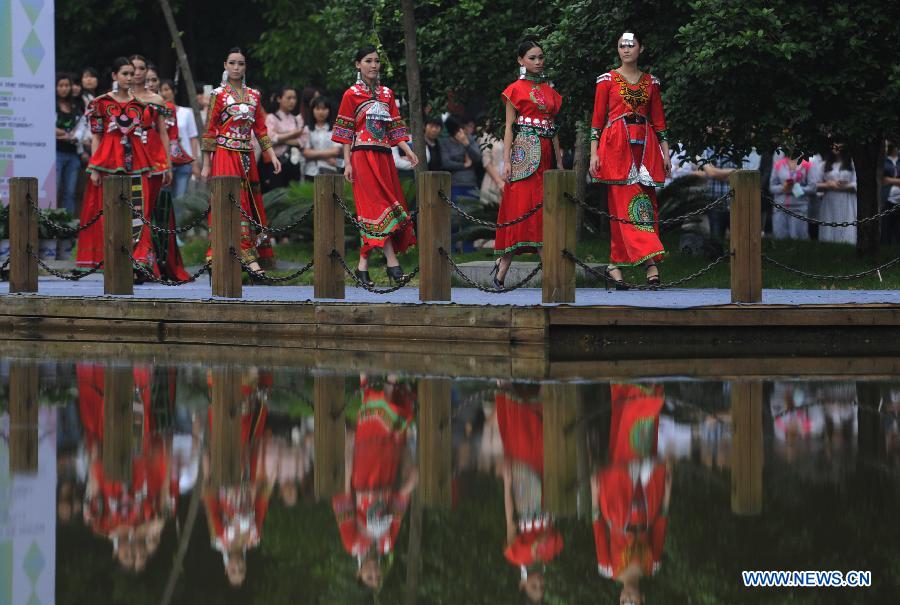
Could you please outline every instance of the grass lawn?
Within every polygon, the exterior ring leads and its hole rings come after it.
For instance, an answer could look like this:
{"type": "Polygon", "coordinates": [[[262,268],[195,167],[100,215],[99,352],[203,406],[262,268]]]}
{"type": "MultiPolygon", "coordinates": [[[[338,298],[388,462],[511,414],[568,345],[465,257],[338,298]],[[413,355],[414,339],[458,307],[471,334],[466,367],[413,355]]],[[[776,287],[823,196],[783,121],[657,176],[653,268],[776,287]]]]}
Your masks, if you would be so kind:
{"type": "MultiPolygon", "coordinates": [[[[763,253],[788,265],[816,274],[849,274],[863,271],[900,256],[900,246],[882,246],[878,257],[862,259],[856,256],[855,247],[843,244],[763,239],[763,253]]],[[[881,274],[882,281],[875,275],[852,281],[820,281],[798,276],[763,261],[763,284],[765,288],[800,289],[900,289],[900,265],[896,265],[881,274]]],[[[712,259],[684,254],[678,250],[678,233],[664,235],[663,242],[669,252],[661,265],[662,282],[673,281],[697,271],[708,264],[712,259]]],[[[681,287],[706,288],[730,288],[730,270],[726,262],[681,287]]],[[[276,245],[276,256],[279,260],[300,264],[308,262],[312,255],[312,242],[291,242],[276,245]]],[[[608,242],[600,240],[585,240],[578,245],[578,257],[590,262],[606,262],[609,248],[608,242]]],[[[181,250],[186,264],[195,266],[203,263],[207,245],[206,240],[198,238],[187,242],[181,250]]],[[[370,274],[379,287],[387,287],[383,256],[374,255],[370,264],[370,274]]],[[[491,252],[473,252],[453,256],[458,263],[495,258],[491,252]]],[[[418,264],[416,248],[400,256],[402,266],[407,272],[418,264]]],[[[643,283],[643,268],[628,269],[624,270],[626,280],[635,283],[643,283]]],[[[312,283],[313,275],[312,271],[285,285],[307,285],[312,283]]],[[[348,265],[355,266],[358,251],[348,248],[346,255],[348,265]]],[[[522,255],[515,260],[537,261],[537,255],[522,255]]],[[[270,272],[275,276],[290,274],[290,270],[270,272]]]]}

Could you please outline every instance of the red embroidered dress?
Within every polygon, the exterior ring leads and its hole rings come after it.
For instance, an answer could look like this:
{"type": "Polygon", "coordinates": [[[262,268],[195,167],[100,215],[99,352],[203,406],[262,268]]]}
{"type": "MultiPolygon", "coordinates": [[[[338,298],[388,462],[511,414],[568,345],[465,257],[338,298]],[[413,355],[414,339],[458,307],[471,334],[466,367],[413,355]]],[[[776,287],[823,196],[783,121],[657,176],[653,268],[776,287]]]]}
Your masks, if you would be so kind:
{"type": "Polygon", "coordinates": [[[351,480],[351,493],[335,495],[332,502],[343,546],[349,554],[362,558],[369,554],[386,555],[393,549],[409,500],[397,487],[409,427],[413,420],[414,410],[412,394],[402,385],[394,385],[389,397],[383,389],[372,388],[364,379],[360,381],[363,389],[363,404],[359,412],[354,439],[351,480]]]}
{"type": "Polygon", "coordinates": [[[543,510],[543,483],[544,461],[543,434],[543,403],[527,401],[525,393],[513,394],[499,393],[494,397],[500,434],[505,456],[512,464],[512,487],[517,530],[515,540],[504,550],[504,555],[510,563],[526,568],[536,564],[545,564],[553,560],[563,549],[563,541],[560,532],[556,529],[550,514],[543,510]]]}
{"type": "Polygon", "coordinates": [[[609,464],[597,472],[596,480],[597,486],[596,500],[593,504],[593,526],[599,573],[605,577],[615,578],[634,561],[638,564],[644,575],[653,575],[659,569],[667,527],[667,513],[665,509],[666,465],[656,460],[658,423],[664,399],[661,387],[615,384],[611,386],[612,396],[612,415],[609,451],[609,464]]]}
{"type": "MultiPolygon", "coordinates": [[[[272,146],[265,125],[265,114],[261,105],[260,92],[244,86],[240,91],[229,84],[225,84],[212,91],[209,105],[206,131],[202,138],[201,146],[203,151],[212,153],[211,176],[238,176],[242,178],[241,208],[257,222],[263,225],[267,224],[266,213],[263,205],[257,166],[253,156],[251,138],[255,134],[263,153],[272,146]]],[[[241,256],[245,262],[259,261],[263,267],[274,265],[274,255],[269,236],[260,233],[242,216],[241,231],[241,256]]],[[[211,258],[213,250],[209,247],[206,258],[211,258]]]]}
{"type": "Polygon", "coordinates": [[[659,142],[667,140],[666,125],[660,93],[659,80],[645,72],[635,84],[630,83],[617,71],[613,70],[600,76],[597,80],[591,138],[598,141],[599,172],[594,177],[600,182],[608,184],[608,205],[610,214],[636,221],[647,221],[651,223],[634,225],[611,220],[611,243],[610,262],[619,265],[638,265],[649,259],[659,260],[665,252],[659,237],[657,219],[657,206],[655,188],[664,185],[665,170],[659,142]]]}
{"type": "Polygon", "coordinates": [[[387,237],[391,238],[395,252],[400,253],[416,243],[413,227],[408,220],[407,207],[391,152],[391,147],[410,140],[407,129],[399,113],[391,89],[377,85],[374,92],[361,80],[346,90],[343,96],[333,128],[332,141],[351,145],[351,159],[354,198],[358,220],[371,232],[382,235],[378,236],[361,233],[361,256],[366,257],[374,248],[383,248],[387,237]]]}
{"type": "MultiPolygon", "coordinates": [[[[517,116],[514,126],[514,138],[510,153],[510,182],[505,184],[497,219],[500,223],[512,221],[528,212],[543,200],[543,173],[550,166],[553,152],[552,139],[556,131],[554,119],[560,110],[563,98],[547,83],[528,79],[519,79],[508,86],[501,96],[515,108],[517,116]]],[[[542,245],[542,211],[540,210],[526,220],[513,226],[496,229],[495,254],[536,252],[542,245]]]]}
{"type": "MultiPolygon", "coordinates": [[[[144,195],[149,189],[148,175],[154,173],[155,165],[147,150],[147,134],[143,121],[145,105],[134,98],[121,102],[109,95],[102,95],[91,102],[86,111],[92,133],[100,135],[100,141],[88,164],[87,173],[93,173],[127,175],[132,177],[132,202],[142,207],[144,195]]],[[[104,221],[102,217],[95,223],[78,234],[76,266],[90,268],[103,261],[104,249],[103,229],[104,221]]],[[[103,208],[102,184],[94,185],[89,179],[86,185],[80,223],[85,224],[94,218],[103,208]]],[[[153,254],[149,229],[140,229],[138,233],[134,251],[135,257],[145,259],[153,254]]]]}

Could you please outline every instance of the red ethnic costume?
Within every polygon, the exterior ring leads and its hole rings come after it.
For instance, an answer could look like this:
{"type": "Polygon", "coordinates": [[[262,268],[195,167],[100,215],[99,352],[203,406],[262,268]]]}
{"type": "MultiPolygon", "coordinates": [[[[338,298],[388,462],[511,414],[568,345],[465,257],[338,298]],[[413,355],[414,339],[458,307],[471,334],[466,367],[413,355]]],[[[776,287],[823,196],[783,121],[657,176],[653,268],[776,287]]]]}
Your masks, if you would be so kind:
{"type": "Polygon", "coordinates": [[[401,524],[409,502],[409,497],[399,486],[406,448],[407,433],[414,419],[414,396],[406,384],[376,386],[361,378],[363,401],[357,418],[349,493],[336,495],[332,503],[343,545],[347,552],[357,558],[358,565],[369,556],[382,557],[390,554],[394,548],[401,524]]]}
{"type": "MultiPolygon", "coordinates": [[[[213,90],[210,99],[206,131],[202,138],[201,147],[204,152],[212,153],[211,176],[239,176],[242,180],[240,204],[244,212],[256,222],[266,226],[267,221],[261,193],[258,170],[253,154],[251,138],[255,134],[263,153],[272,147],[265,125],[265,115],[258,90],[242,86],[240,91],[230,84],[226,83],[213,90]]],[[[269,236],[259,231],[242,215],[240,252],[243,262],[250,263],[256,261],[264,268],[271,268],[274,264],[274,255],[269,236]]],[[[212,257],[212,248],[207,251],[207,259],[212,257]]]]}
{"type": "MultiPolygon", "coordinates": [[[[513,127],[515,135],[510,152],[510,182],[505,184],[497,219],[501,223],[511,221],[527,213],[543,201],[543,173],[551,164],[553,149],[552,139],[557,131],[553,120],[560,110],[563,98],[549,84],[538,78],[527,76],[510,84],[503,92],[501,96],[515,108],[517,117],[513,127]]],[[[497,255],[536,252],[543,242],[542,211],[540,210],[526,220],[515,225],[496,229],[495,249],[497,255]]]]}
{"type": "Polygon", "coordinates": [[[354,198],[358,220],[372,234],[361,232],[361,256],[366,257],[374,248],[383,248],[387,237],[391,238],[395,252],[400,253],[417,243],[412,224],[408,220],[407,207],[391,152],[392,146],[410,140],[406,126],[399,114],[391,89],[378,85],[373,92],[363,80],[359,81],[344,92],[333,128],[332,140],[338,143],[351,145],[351,159],[354,198]]]}
{"type": "Polygon", "coordinates": [[[543,434],[543,404],[536,400],[538,390],[521,387],[510,393],[498,393],[495,397],[496,412],[505,458],[511,465],[511,486],[517,536],[506,547],[504,555],[510,563],[519,567],[524,579],[532,569],[538,570],[557,557],[563,547],[562,536],[555,526],[552,516],[543,509],[543,483],[544,461],[543,434]]]}
{"type": "MultiPolygon", "coordinates": [[[[86,111],[92,133],[100,136],[100,142],[90,159],[87,169],[88,173],[127,175],[132,177],[131,203],[139,212],[142,208],[146,219],[151,192],[151,177],[157,175],[160,180],[168,167],[158,164],[147,148],[148,136],[145,120],[146,105],[134,98],[121,102],[109,95],[104,95],[93,99],[86,111]]],[[[92,268],[104,260],[104,220],[102,216],[96,223],[78,234],[76,265],[83,268],[92,268]]],[[[139,263],[155,271],[156,266],[150,229],[137,218],[138,227],[135,231],[134,257],[139,263]]],[[[86,185],[81,214],[81,225],[87,224],[102,211],[103,205],[102,185],[94,185],[90,178],[86,185]]]]}
{"type": "Polygon", "coordinates": [[[595,180],[608,185],[608,205],[610,214],[633,221],[646,221],[645,225],[611,221],[611,245],[610,260],[612,264],[634,266],[649,260],[659,260],[665,252],[659,237],[658,225],[652,222],[657,219],[657,206],[655,188],[664,185],[665,171],[660,145],[668,137],[660,92],[659,80],[647,73],[642,74],[637,83],[631,84],[617,71],[613,70],[600,76],[597,81],[591,138],[599,141],[597,151],[601,166],[595,180]]]}
{"type": "Polygon", "coordinates": [[[664,403],[663,388],[656,386],[612,384],[612,413],[609,449],[609,464],[597,472],[595,477],[597,488],[593,505],[593,526],[599,574],[614,579],[633,562],[637,564],[645,576],[654,575],[659,569],[667,527],[667,466],[656,459],[659,415],[664,403]]]}

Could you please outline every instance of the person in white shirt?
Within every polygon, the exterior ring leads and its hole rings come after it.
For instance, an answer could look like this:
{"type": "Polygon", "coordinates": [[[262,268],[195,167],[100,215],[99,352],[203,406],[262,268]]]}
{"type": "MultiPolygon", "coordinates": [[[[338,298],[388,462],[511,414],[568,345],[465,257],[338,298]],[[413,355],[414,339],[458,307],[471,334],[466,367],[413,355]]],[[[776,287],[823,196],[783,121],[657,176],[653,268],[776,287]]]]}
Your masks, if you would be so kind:
{"type": "Polygon", "coordinates": [[[312,178],[319,174],[331,174],[341,172],[343,168],[342,151],[342,145],[332,141],[331,112],[328,100],[320,96],[314,98],[310,104],[311,117],[314,121],[309,130],[309,144],[303,150],[303,155],[306,160],[305,169],[305,176],[312,178]]]}
{"type": "MultiPolygon", "coordinates": [[[[178,142],[180,149],[189,154],[194,161],[186,163],[173,163],[173,174],[172,195],[173,199],[179,199],[185,195],[192,175],[198,179],[200,178],[201,162],[195,161],[200,157],[199,134],[192,108],[177,106],[175,115],[178,132],[178,142]]],[[[163,80],[160,84],[160,94],[166,101],[174,103],[176,92],[175,84],[169,80],[163,80]]]]}

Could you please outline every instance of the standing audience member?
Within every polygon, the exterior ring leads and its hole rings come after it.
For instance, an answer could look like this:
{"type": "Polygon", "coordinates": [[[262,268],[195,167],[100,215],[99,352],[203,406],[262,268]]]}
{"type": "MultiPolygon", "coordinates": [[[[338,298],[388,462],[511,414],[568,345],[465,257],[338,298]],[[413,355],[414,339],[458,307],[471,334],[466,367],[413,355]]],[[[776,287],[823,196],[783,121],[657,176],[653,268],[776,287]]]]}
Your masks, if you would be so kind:
{"type": "Polygon", "coordinates": [[[187,190],[192,174],[199,179],[201,167],[200,162],[196,161],[200,158],[199,136],[194,115],[191,108],[174,105],[176,93],[175,84],[169,80],[163,80],[160,86],[160,93],[167,103],[175,107],[175,117],[177,128],[177,139],[173,141],[170,135],[171,156],[173,164],[173,175],[172,198],[177,199],[183,197],[187,190]]]}
{"type": "Polygon", "coordinates": [[[482,150],[482,161],[485,173],[482,180],[480,192],[480,199],[483,204],[496,204],[500,203],[505,182],[503,178],[505,166],[504,142],[492,134],[492,128],[489,123],[477,143],[482,150]]]}
{"type": "MultiPolygon", "coordinates": [[[[727,194],[730,190],[729,177],[737,167],[733,160],[723,156],[723,152],[716,153],[711,149],[706,152],[705,163],[700,167],[707,180],[707,196],[709,201],[714,201],[727,194]]],[[[709,223],[710,237],[721,242],[725,240],[725,234],[729,226],[730,218],[730,200],[709,210],[707,216],[709,223]]]]}
{"type": "MultiPolygon", "coordinates": [[[[794,150],[788,150],[786,155],[773,164],[769,182],[769,190],[776,203],[804,216],[808,216],[809,202],[810,196],[814,196],[816,191],[816,181],[812,178],[811,165],[808,161],[799,159],[794,150]]],[[[805,221],[791,216],[777,209],[773,209],[772,222],[772,234],[775,239],[788,239],[805,240],[809,239],[809,230],[805,221]]]]}
{"type": "Polygon", "coordinates": [[[210,99],[213,88],[210,84],[198,84],[198,88],[199,92],[197,92],[196,97],[197,102],[200,109],[201,125],[199,125],[204,131],[200,131],[201,139],[205,131],[205,124],[208,122],[207,117],[210,99]]]}
{"type": "Polygon", "coordinates": [[[443,129],[443,122],[439,116],[433,116],[426,119],[424,135],[426,146],[426,153],[427,169],[430,171],[439,171],[443,168],[439,143],[438,139],[443,129]]]}
{"type": "Polygon", "coordinates": [[[80,98],[72,97],[72,77],[61,73],[56,76],[56,148],[58,206],[63,208],[74,215],[75,211],[75,196],[81,165],[78,149],[78,143],[81,135],[82,115],[83,111],[80,106],[80,98]]]}
{"type": "Polygon", "coordinates": [[[99,88],[99,73],[94,67],[85,67],[82,72],[81,76],[82,98],[85,107],[87,107],[96,96],[102,92],[99,88]]]}
{"type": "Polygon", "coordinates": [[[305,125],[309,125],[313,123],[314,119],[312,115],[312,101],[316,98],[322,96],[322,91],[316,87],[312,86],[308,86],[303,88],[300,94],[299,109],[299,114],[305,125]]]}
{"type": "Polygon", "coordinates": [[[275,154],[279,158],[282,169],[276,176],[270,164],[264,163],[261,167],[263,190],[268,191],[281,187],[286,187],[291,181],[298,181],[302,179],[303,149],[308,143],[308,133],[302,117],[293,114],[297,104],[297,94],[295,89],[289,86],[282,86],[274,97],[279,109],[267,115],[265,121],[275,154]]]}
{"type": "Polygon", "coordinates": [[[332,134],[332,128],[331,109],[328,100],[320,96],[312,100],[311,107],[312,122],[309,131],[309,145],[302,151],[306,160],[305,169],[305,176],[312,178],[319,174],[334,174],[339,172],[343,169],[342,152],[342,145],[331,140],[332,134]]]}
{"type": "Polygon", "coordinates": [[[441,150],[442,169],[451,172],[451,198],[454,202],[461,198],[479,199],[479,192],[475,165],[482,163],[482,156],[477,142],[473,136],[468,135],[457,120],[449,116],[445,123],[449,137],[440,142],[441,150]]]}
{"type": "MultiPolygon", "coordinates": [[[[882,209],[885,210],[897,207],[900,202],[900,157],[896,144],[891,141],[886,141],[886,148],[882,194],[882,209]]],[[[881,243],[887,245],[900,242],[900,211],[895,211],[883,217],[881,228],[881,243]]]]}
{"type": "MultiPolygon", "coordinates": [[[[856,176],[852,161],[844,151],[844,145],[836,142],[826,157],[821,180],[817,186],[817,190],[824,193],[820,209],[820,220],[827,222],[851,222],[857,220],[856,176]]],[[[857,232],[855,225],[844,227],[833,227],[819,226],[819,241],[838,242],[856,244],[857,232]]]]}

